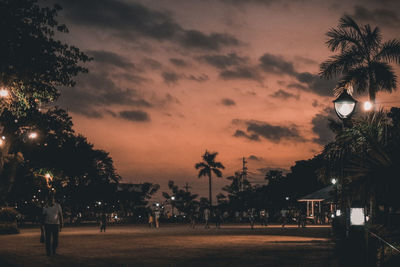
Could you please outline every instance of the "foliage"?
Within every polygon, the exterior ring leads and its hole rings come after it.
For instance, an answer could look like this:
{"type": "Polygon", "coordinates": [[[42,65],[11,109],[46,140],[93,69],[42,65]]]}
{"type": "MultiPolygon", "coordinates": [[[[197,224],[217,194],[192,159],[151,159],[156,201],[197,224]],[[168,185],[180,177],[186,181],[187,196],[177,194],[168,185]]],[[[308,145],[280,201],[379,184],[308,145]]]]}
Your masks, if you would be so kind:
{"type": "Polygon", "coordinates": [[[211,153],[206,150],[204,155],[202,157],[203,161],[196,164],[195,167],[196,169],[200,169],[199,172],[198,177],[207,176],[209,177],[209,197],[210,207],[212,207],[212,182],[211,178],[213,173],[218,177],[222,177],[222,173],[220,169],[225,169],[225,167],[220,162],[216,162],[215,159],[218,154],[218,152],[211,153]]]}
{"type": "Polygon", "coordinates": [[[175,185],[174,181],[170,180],[168,183],[168,186],[171,191],[171,195],[166,192],[163,192],[163,195],[169,203],[179,211],[185,214],[193,214],[197,209],[198,211],[199,203],[195,200],[198,196],[197,194],[193,194],[189,191],[187,191],[175,185]],[[173,195],[174,199],[171,199],[173,195]]]}
{"type": "Polygon", "coordinates": [[[375,101],[377,91],[384,91],[391,92],[396,90],[397,78],[392,67],[387,63],[394,62],[400,63],[400,42],[395,39],[382,43],[382,35],[378,26],[372,29],[370,25],[358,25],[351,17],[346,15],[341,18],[337,28],[333,28],[326,34],[328,38],[326,43],[332,52],[339,52],[339,54],[332,56],[320,65],[320,75],[325,78],[329,79],[335,76],[343,76],[337,86],[336,93],[339,94],[343,88],[354,88],[361,93],[367,91],[371,100],[375,101]]]}
{"type": "Polygon", "coordinates": [[[4,207],[0,209],[0,222],[15,222],[19,214],[14,208],[8,207],[4,207]]]}

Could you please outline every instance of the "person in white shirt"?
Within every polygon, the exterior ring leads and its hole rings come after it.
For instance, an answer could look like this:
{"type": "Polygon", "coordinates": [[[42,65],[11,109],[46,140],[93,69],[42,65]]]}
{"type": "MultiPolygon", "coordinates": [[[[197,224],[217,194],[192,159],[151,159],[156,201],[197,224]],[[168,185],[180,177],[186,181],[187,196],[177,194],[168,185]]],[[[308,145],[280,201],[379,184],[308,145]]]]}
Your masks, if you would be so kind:
{"type": "Polygon", "coordinates": [[[55,202],[54,196],[50,196],[48,204],[43,208],[43,221],[45,233],[45,238],[46,252],[49,257],[51,254],[56,254],[56,250],[58,245],[59,232],[63,226],[63,219],[62,210],[60,204],[55,202]]]}

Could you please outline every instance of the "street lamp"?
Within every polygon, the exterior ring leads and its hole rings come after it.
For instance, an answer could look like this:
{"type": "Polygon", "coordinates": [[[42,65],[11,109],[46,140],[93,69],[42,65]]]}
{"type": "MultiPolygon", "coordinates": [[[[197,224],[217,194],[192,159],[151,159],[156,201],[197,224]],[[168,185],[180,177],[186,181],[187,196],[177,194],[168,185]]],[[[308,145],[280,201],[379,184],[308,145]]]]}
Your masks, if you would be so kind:
{"type": "Polygon", "coordinates": [[[0,91],[0,98],[7,98],[9,95],[9,91],[3,88],[1,88],[0,91]]]}
{"type": "Polygon", "coordinates": [[[364,103],[363,107],[365,111],[369,111],[373,108],[373,104],[369,101],[368,101],[364,102],[364,103]]]}
{"type": "Polygon", "coordinates": [[[350,117],[354,111],[356,106],[357,101],[349,94],[348,93],[346,88],[337,98],[333,101],[336,114],[337,114],[340,119],[344,120],[350,117]]]}
{"type": "Polygon", "coordinates": [[[332,177],[331,182],[334,186],[337,182],[337,179],[333,178],[332,177]]]}
{"type": "Polygon", "coordinates": [[[38,135],[36,132],[31,132],[30,134],[29,132],[28,138],[34,140],[32,139],[36,139],[38,135]]]}

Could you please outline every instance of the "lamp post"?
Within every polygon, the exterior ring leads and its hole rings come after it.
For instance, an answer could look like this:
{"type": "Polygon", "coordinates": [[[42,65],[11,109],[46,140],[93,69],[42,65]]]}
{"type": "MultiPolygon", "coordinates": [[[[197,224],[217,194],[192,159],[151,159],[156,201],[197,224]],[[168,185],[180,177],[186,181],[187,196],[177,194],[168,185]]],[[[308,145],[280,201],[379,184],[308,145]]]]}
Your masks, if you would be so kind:
{"type": "MultiPolygon", "coordinates": [[[[354,112],[356,107],[357,102],[347,91],[347,89],[344,89],[342,93],[334,100],[333,99],[334,107],[335,111],[338,117],[342,120],[344,127],[351,127],[351,124],[350,119],[354,112]]],[[[343,179],[343,159],[342,157],[342,163],[341,170],[342,174],[341,177],[340,182],[337,186],[341,188],[344,189],[342,185],[343,179]]],[[[348,236],[349,220],[348,216],[346,216],[346,223],[345,221],[346,227],[346,236],[348,236]]],[[[346,215],[348,215],[349,211],[347,206],[344,210],[345,210],[346,215]]],[[[343,201],[343,189],[342,191],[342,204],[347,201],[343,201]]]]}

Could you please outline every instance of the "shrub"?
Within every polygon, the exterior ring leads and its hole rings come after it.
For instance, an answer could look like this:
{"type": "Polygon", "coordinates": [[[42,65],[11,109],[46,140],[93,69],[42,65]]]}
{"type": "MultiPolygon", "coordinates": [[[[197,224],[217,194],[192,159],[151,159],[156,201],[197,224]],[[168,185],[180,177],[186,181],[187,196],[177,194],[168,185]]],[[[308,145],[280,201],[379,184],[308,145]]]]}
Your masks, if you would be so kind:
{"type": "Polygon", "coordinates": [[[0,209],[0,222],[15,222],[19,214],[14,208],[8,207],[4,207],[0,209]]]}

